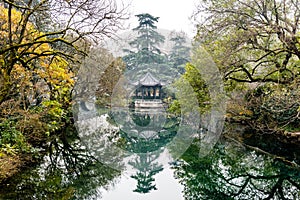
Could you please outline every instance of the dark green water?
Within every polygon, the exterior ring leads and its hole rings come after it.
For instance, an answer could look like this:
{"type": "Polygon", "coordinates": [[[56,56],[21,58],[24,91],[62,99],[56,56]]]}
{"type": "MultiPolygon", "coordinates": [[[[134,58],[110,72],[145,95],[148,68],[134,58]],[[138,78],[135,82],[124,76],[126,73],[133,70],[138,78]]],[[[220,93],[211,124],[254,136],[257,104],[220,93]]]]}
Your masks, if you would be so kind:
{"type": "MultiPolygon", "coordinates": [[[[181,140],[176,143],[172,143],[178,133],[181,122],[180,118],[158,114],[138,112],[126,117],[126,113],[120,112],[118,116],[102,117],[87,120],[84,124],[88,126],[78,131],[81,140],[70,141],[69,145],[58,143],[53,148],[53,152],[45,157],[43,162],[25,170],[16,176],[0,189],[0,199],[66,199],[143,200],[158,200],[162,199],[183,200],[194,200],[209,199],[213,200],[234,199],[300,199],[300,171],[297,159],[293,160],[294,152],[285,152],[285,156],[275,156],[235,141],[221,137],[211,150],[204,155],[202,150],[203,144],[200,137],[193,136],[192,143],[186,146],[186,141],[181,140]],[[115,124],[118,117],[123,120],[120,132],[109,128],[99,120],[107,119],[110,124],[115,124]],[[175,159],[177,152],[183,149],[180,145],[187,147],[185,152],[175,159]],[[132,121],[137,124],[138,128],[130,126],[132,121]],[[119,147],[114,149],[113,146],[119,147]]],[[[272,140],[268,141],[265,137],[261,144],[265,144],[266,150],[274,151],[276,147],[272,140]]],[[[255,142],[251,141],[252,147],[255,142]]]]}

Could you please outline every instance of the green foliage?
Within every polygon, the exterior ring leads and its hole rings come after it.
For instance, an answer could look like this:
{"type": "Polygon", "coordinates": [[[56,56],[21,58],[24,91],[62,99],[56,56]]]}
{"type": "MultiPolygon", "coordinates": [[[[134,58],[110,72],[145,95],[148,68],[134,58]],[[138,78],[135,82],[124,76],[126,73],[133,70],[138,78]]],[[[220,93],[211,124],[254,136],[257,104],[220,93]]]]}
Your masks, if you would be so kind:
{"type": "Polygon", "coordinates": [[[28,144],[24,136],[21,132],[16,129],[16,125],[14,121],[10,120],[5,120],[0,123],[0,151],[3,151],[9,154],[22,153],[30,152],[29,151],[31,146],[28,144]]]}
{"type": "Polygon", "coordinates": [[[55,100],[49,100],[45,101],[41,104],[45,107],[44,108],[48,110],[48,114],[50,118],[58,118],[62,117],[64,110],[62,108],[62,104],[55,100]]]}
{"type": "Polygon", "coordinates": [[[169,55],[168,56],[169,63],[171,64],[173,68],[177,69],[180,74],[183,74],[185,70],[184,68],[186,63],[189,62],[190,58],[190,48],[186,46],[187,41],[186,40],[187,37],[183,32],[179,33],[174,32],[170,34],[171,36],[170,42],[171,40],[174,44],[174,45],[169,55]]]}
{"type": "MultiPolygon", "coordinates": [[[[51,44],[56,43],[48,35],[42,32],[31,22],[27,12],[20,12],[24,8],[14,9],[15,5],[13,4],[7,7],[0,6],[0,17],[3,22],[1,28],[1,39],[0,58],[1,62],[0,71],[0,119],[3,120],[1,134],[4,138],[8,139],[8,135],[11,135],[11,141],[1,141],[8,142],[12,146],[21,151],[25,148],[24,144],[37,145],[42,146],[46,139],[50,134],[62,129],[64,124],[62,122],[66,116],[66,111],[70,106],[70,95],[74,82],[74,74],[72,71],[72,67],[69,62],[69,58],[58,52],[51,44]],[[11,126],[4,124],[8,122],[11,126]],[[7,28],[9,23],[11,27],[7,28]]],[[[46,2],[35,2],[41,5],[46,2]]],[[[39,12],[33,9],[32,12],[39,12]]]]}
{"type": "MultiPolygon", "coordinates": [[[[294,7],[294,1],[290,0],[284,1],[234,0],[230,1],[218,0],[203,0],[199,6],[199,11],[197,15],[205,16],[198,25],[198,32],[196,38],[211,55],[223,76],[228,93],[235,94],[239,93],[243,94],[245,90],[253,90],[253,87],[259,87],[247,95],[252,99],[241,106],[253,113],[254,120],[250,123],[258,129],[263,131],[273,129],[277,130],[284,129],[298,128],[298,110],[299,104],[297,101],[298,96],[295,82],[299,82],[300,69],[299,66],[300,57],[299,44],[299,7],[294,7]]],[[[243,98],[240,94],[238,101],[243,98]]]]}
{"type": "Polygon", "coordinates": [[[143,69],[143,64],[158,64],[164,62],[165,58],[161,53],[160,48],[159,50],[158,45],[164,42],[165,38],[155,30],[158,28],[154,24],[158,21],[159,17],[154,17],[147,13],[144,14],[140,14],[135,16],[139,18],[139,25],[132,30],[137,32],[139,36],[128,44],[133,48],[133,50],[125,49],[124,51],[128,53],[128,55],[124,56],[123,59],[127,66],[127,69],[131,70],[135,69],[139,70],[139,66],[143,69]]]}
{"type": "Polygon", "coordinates": [[[215,200],[226,199],[230,200],[235,199],[299,199],[299,188],[297,187],[300,181],[300,175],[297,167],[292,167],[285,163],[266,155],[245,148],[234,142],[233,141],[219,141],[212,151],[206,157],[199,157],[200,148],[195,141],[184,154],[179,161],[175,162],[173,166],[175,170],[175,175],[179,180],[183,186],[184,198],[188,200],[205,199],[215,200]]]}
{"type": "Polygon", "coordinates": [[[269,2],[248,0],[244,2],[237,0],[230,1],[216,0],[203,1],[202,8],[199,14],[202,13],[208,14],[205,18],[199,25],[197,40],[200,40],[204,46],[211,54],[219,68],[223,73],[225,79],[241,82],[265,82],[290,83],[298,77],[299,73],[299,68],[297,64],[300,58],[299,49],[299,43],[297,36],[299,31],[298,18],[299,8],[294,6],[292,1],[276,2],[278,1],[269,2]]]}
{"type": "Polygon", "coordinates": [[[185,68],[185,72],[180,79],[175,82],[174,86],[180,90],[182,98],[180,101],[176,100],[172,102],[169,108],[169,111],[173,113],[178,114],[182,111],[179,110],[183,107],[179,105],[183,104],[186,106],[192,105],[192,103],[188,103],[193,99],[192,95],[193,96],[197,99],[199,108],[198,112],[202,113],[206,111],[210,108],[209,101],[210,100],[208,88],[201,76],[200,72],[192,64],[188,63],[185,68]],[[191,94],[189,89],[184,87],[189,87],[189,86],[193,89],[192,93],[191,94]]]}
{"type": "Polygon", "coordinates": [[[137,80],[147,72],[151,72],[155,77],[159,77],[160,80],[167,83],[172,81],[184,72],[184,66],[188,61],[190,57],[189,53],[190,49],[187,45],[187,36],[182,32],[171,32],[169,36],[170,41],[169,41],[172,46],[170,53],[167,53],[166,50],[162,50],[160,46],[166,42],[165,37],[156,30],[158,28],[154,25],[159,21],[159,17],[155,17],[147,13],[144,14],[136,15],[139,19],[139,24],[133,31],[137,32],[138,36],[133,40],[129,42],[131,49],[123,49],[126,54],[123,59],[126,64],[126,69],[130,72],[135,72],[133,73],[128,73],[128,78],[133,81],[133,80],[137,80]]]}
{"type": "Polygon", "coordinates": [[[155,17],[149,14],[149,13],[143,13],[145,14],[140,14],[136,15],[137,18],[138,16],[139,26],[133,29],[143,33],[144,31],[143,27],[150,27],[154,29],[158,28],[154,25],[157,21],[158,22],[159,17],[155,17]]]}
{"type": "Polygon", "coordinates": [[[47,123],[47,125],[46,133],[49,137],[50,133],[54,133],[56,131],[60,130],[64,124],[62,122],[63,119],[67,119],[67,110],[63,108],[63,104],[55,100],[47,100],[49,101],[44,101],[42,104],[43,109],[47,111],[43,117],[43,120],[46,125],[47,123]]]}
{"type": "Polygon", "coordinates": [[[178,116],[181,114],[181,108],[180,103],[179,101],[175,99],[176,100],[173,100],[168,109],[169,112],[174,114],[178,116]]]}
{"type": "MultiPolygon", "coordinates": [[[[26,1],[8,1],[0,3],[0,126],[0,151],[0,155],[19,154],[12,157],[19,157],[21,162],[11,162],[12,171],[17,171],[25,157],[22,153],[28,153],[30,158],[35,153],[44,154],[46,150],[51,154],[56,148],[59,153],[67,154],[65,149],[60,149],[61,146],[68,147],[74,145],[69,142],[79,136],[75,131],[72,110],[72,95],[75,78],[78,78],[77,74],[79,64],[88,53],[91,43],[110,35],[119,26],[125,11],[109,0],[100,1],[88,0],[83,2],[59,0],[53,1],[28,0],[26,1]],[[62,9],[65,14],[62,19],[62,9]],[[66,138],[67,134],[71,138],[66,138]]],[[[53,179],[46,177],[40,177],[47,183],[35,186],[39,189],[46,192],[40,196],[22,196],[8,199],[70,199],[73,187],[64,187],[64,180],[69,180],[73,177],[63,178],[59,172],[53,175],[53,179]]],[[[39,184],[37,179],[32,179],[32,185],[39,184]]],[[[58,167],[61,163],[56,163],[58,167]]]]}
{"type": "Polygon", "coordinates": [[[187,80],[193,88],[197,96],[200,106],[201,106],[201,102],[203,106],[206,100],[207,101],[209,100],[208,91],[207,87],[204,81],[201,77],[201,75],[197,68],[191,64],[189,62],[186,66],[186,73],[183,74],[183,78],[187,80]]]}
{"type": "Polygon", "coordinates": [[[204,20],[199,24],[197,38],[208,51],[223,74],[226,81],[231,80],[241,82],[265,82],[290,83],[298,77],[299,73],[299,68],[297,64],[300,58],[299,49],[299,41],[295,38],[299,31],[298,18],[299,8],[293,6],[293,1],[276,2],[278,1],[269,2],[253,0],[249,0],[245,2],[238,0],[229,1],[217,0],[210,0],[208,1],[203,1],[199,13],[204,14],[204,20]],[[292,29],[295,31],[287,31],[292,29]]]}

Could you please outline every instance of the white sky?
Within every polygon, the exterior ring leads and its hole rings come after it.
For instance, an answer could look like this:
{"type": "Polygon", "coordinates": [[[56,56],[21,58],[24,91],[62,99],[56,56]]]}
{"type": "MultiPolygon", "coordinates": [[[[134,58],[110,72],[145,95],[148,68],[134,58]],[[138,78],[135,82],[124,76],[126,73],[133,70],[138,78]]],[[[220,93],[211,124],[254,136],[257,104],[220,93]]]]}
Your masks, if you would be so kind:
{"type": "Polygon", "coordinates": [[[163,168],[165,169],[154,176],[155,180],[154,184],[156,184],[157,190],[152,190],[146,194],[141,194],[132,191],[136,189],[137,181],[132,178],[128,175],[122,175],[120,182],[110,191],[103,191],[101,200],[184,200],[182,192],[183,188],[174,177],[173,171],[169,168],[163,168]]]}
{"type": "Polygon", "coordinates": [[[189,19],[189,18],[196,9],[196,0],[122,0],[125,2],[132,2],[129,9],[132,15],[133,20],[134,20],[132,25],[130,28],[135,28],[138,24],[137,18],[133,15],[144,13],[148,13],[156,17],[160,17],[158,24],[157,22],[157,27],[163,29],[181,31],[185,31],[188,35],[192,37],[196,32],[194,27],[189,19]]]}
{"type": "MultiPolygon", "coordinates": [[[[120,179],[114,187],[108,190],[102,190],[102,196],[101,200],[184,200],[182,192],[184,188],[179,182],[179,180],[174,178],[174,169],[170,169],[169,161],[174,161],[171,155],[166,148],[165,151],[161,153],[159,157],[153,162],[163,165],[164,169],[154,176],[155,181],[152,183],[156,185],[157,190],[152,190],[148,193],[144,194],[133,192],[137,185],[137,181],[129,176],[134,174],[138,171],[128,164],[127,165],[127,171],[122,172],[120,179]]],[[[134,159],[136,157],[134,156],[127,161],[134,159]]]]}

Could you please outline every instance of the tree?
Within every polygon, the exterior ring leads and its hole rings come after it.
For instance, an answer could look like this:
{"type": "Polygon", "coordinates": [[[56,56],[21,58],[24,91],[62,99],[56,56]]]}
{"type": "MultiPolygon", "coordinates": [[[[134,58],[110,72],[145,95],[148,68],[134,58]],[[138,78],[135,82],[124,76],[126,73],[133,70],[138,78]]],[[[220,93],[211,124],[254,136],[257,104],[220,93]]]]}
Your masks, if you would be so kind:
{"type": "Polygon", "coordinates": [[[100,106],[108,106],[111,104],[111,100],[114,89],[120,78],[125,68],[125,64],[121,58],[116,58],[107,50],[100,47],[93,47],[85,58],[82,63],[82,67],[78,70],[76,85],[74,88],[73,99],[77,101],[77,102],[81,101],[81,105],[85,102],[95,103],[95,96],[96,98],[96,104],[100,106]]]}
{"type": "Polygon", "coordinates": [[[225,80],[231,80],[239,82],[270,82],[288,84],[299,77],[299,62],[300,58],[299,27],[300,9],[298,0],[277,1],[257,0],[249,0],[245,1],[239,0],[228,1],[218,0],[210,0],[208,1],[202,1],[201,5],[199,6],[195,17],[201,14],[205,19],[199,22],[198,29],[197,40],[201,41],[212,56],[224,75],[225,80]]]}
{"type": "Polygon", "coordinates": [[[129,44],[134,47],[141,50],[144,50],[159,54],[160,52],[159,48],[156,45],[163,42],[165,38],[156,31],[154,30],[158,28],[153,24],[157,22],[158,22],[159,17],[154,17],[151,15],[147,13],[144,14],[139,14],[135,16],[139,18],[139,26],[138,26],[132,30],[136,31],[139,35],[139,37],[138,37],[133,41],[129,44]]]}
{"type": "Polygon", "coordinates": [[[138,34],[137,38],[130,42],[129,45],[133,48],[124,50],[129,54],[123,57],[126,64],[127,64],[127,68],[131,70],[136,68],[141,65],[146,64],[151,64],[155,63],[158,64],[163,62],[164,58],[158,46],[160,44],[164,42],[165,38],[155,30],[158,28],[155,25],[156,22],[158,22],[159,17],[155,17],[147,13],[136,15],[139,21],[139,25],[132,30],[137,32],[138,34]]]}
{"type": "Polygon", "coordinates": [[[187,41],[187,37],[185,33],[183,32],[178,32],[180,33],[174,32],[173,31],[170,35],[170,42],[171,40],[174,44],[170,53],[168,56],[168,59],[171,64],[173,67],[173,68],[177,69],[180,74],[183,74],[184,72],[184,67],[186,63],[190,61],[190,48],[186,46],[187,41]]]}
{"type": "Polygon", "coordinates": [[[270,84],[266,84],[262,86],[256,87],[253,91],[246,93],[246,99],[248,104],[247,108],[249,109],[252,120],[248,122],[252,127],[260,132],[279,131],[297,132],[300,128],[299,122],[300,122],[299,116],[300,114],[300,105],[299,101],[300,95],[298,88],[299,88],[299,83],[295,83],[287,86],[274,86],[270,84]]]}
{"type": "Polygon", "coordinates": [[[171,104],[169,108],[169,111],[178,115],[182,112],[185,112],[182,108],[180,104],[184,104],[185,105],[187,110],[191,110],[193,109],[188,107],[190,106],[194,106],[193,100],[196,100],[198,104],[199,108],[199,113],[203,113],[209,109],[210,108],[210,104],[209,103],[210,99],[208,87],[205,82],[197,68],[190,63],[185,64],[185,73],[174,83],[174,87],[178,89],[180,89],[182,98],[178,100],[179,99],[175,99],[171,104]]]}
{"type": "Polygon", "coordinates": [[[99,1],[88,0],[82,1],[68,0],[51,0],[39,1],[35,0],[19,1],[5,0],[0,5],[0,113],[0,136],[8,135],[12,138],[0,142],[1,148],[12,149],[14,153],[19,153],[29,148],[21,148],[20,141],[25,144],[47,148],[47,140],[55,139],[58,135],[64,138],[73,122],[72,115],[72,103],[71,98],[72,90],[78,69],[78,64],[87,53],[91,43],[98,42],[105,37],[110,37],[121,25],[120,21],[124,16],[124,9],[118,9],[115,2],[111,0],[99,1]]]}
{"type": "Polygon", "coordinates": [[[245,110],[249,110],[250,115],[246,114],[247,119],[253,119],[253,128],[263,130],[277,130],[284,129],[291,124],[298,124],[299,106],[297,100],[299,97],[297,89],[299,83],[300,43],[299,31],[300,9],[298,0],[277,1],[257,0],[246,1],[236,0],[232,1],[215,0],[203,1],[195,16],[204,14],[205,19],[199,22],[197,38],[209,52],[222,73],[228,89],[241,88],[249,88],[259,87],[252,92],[248,92],[247,97],[248,102],[244,102],[245,110]],[[285,101],[285,96],[290,96],[289,101],[285,101]]]}
{"type": "Polygon", "coordinates": [[[98,105],[111,106],[111,99],[113,95],[113,92],[119,92],[114,90],[117,84],[120,79],[122,74],[125,69],[125,65],[122,59],[118,58],[113,60],[110,64],[104,71],[100,79],[99,78],[98,87],[96,93],[97,98],[98,102],[97,101],[98,105]]]}
{"type": "MultiPolygon", "coordinates": [[[[3,23],[1,27],[1,41],[0,58],[1,66],[0,77],[1,81],[0,90],[0,102],[1,110],[0,117],[3,122],[0,126],[5,128],[5,124],[11,121],[11,126],[16,127],[19,132],[27,134],[27,138],[43,138],[48,133],[54,130],[60,119],[64,114],[63,107],[69,105],[68,95],[74,83],[73,79],[74,75],[70,70],[68,61],[60,55],[54,53],[56,52],[42,36],[44,34],[34,28],[34,24],[27,22],[23,30],[19,25],[22,21],[24,17],[21,12],[14,9],[7,9],[0,7],[1,12],[0,16],[3,23]],[[40,106],[39,109],[35,106],[40,106]]],[[[3,134],[10,130],[3,130],[3,134]]]]}
{"type": "Polygon", "coordinates": [[[119,25],[118,20],[122,19],[122,11],[117,10],[116,5],[109,1],[101,2],[100,7],[96,1],[67,1],[61,0],[59,1],[43,1],[39,2],[33,1],[29,1],[19,4],[13,2],[15,1],[4,1],[4,5],[8,8],[1,7],[1,17],[4,22],[1,27],[2,36],[0,53],[1,59],[1,72],[0,77],[2,81],[0,97],[0,103],[8,99],[10,95],[11,89],[15,89],[14,84],[11,83],[12,78],[11,76],[17,65],[29,71],[38,68],[37,62],[41,60],[48,60],[43,64],[48,66],[57,61],[59,57],[69,63],[66,67],[68,71],[72,71],[71,62],[77,62],[74,52],[85,55],[85,49],[81,48],[75,43],[83,39],[97,41],[105,36],[109,36],[119,25]],[[50,9],[47,13],[51,16],[51,23],[54,28],[42,32],[36,29],[37,26],[30,21],[32,17],[45,12],[50,9]]]}

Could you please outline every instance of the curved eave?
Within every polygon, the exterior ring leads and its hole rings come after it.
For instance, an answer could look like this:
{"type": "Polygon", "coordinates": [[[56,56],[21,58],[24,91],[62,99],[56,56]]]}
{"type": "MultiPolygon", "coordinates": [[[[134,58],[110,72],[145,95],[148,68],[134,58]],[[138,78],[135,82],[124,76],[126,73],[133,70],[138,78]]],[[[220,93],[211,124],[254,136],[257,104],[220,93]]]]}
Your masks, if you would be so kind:
{"type": "Polygon", "coordinates": [[[159,83],[160,84],[140,84],[142,83],[136,85],[134,86],[142,87],[140,86],[149,87],[159,86],[163,86],[163,85],[159,83]]]}

